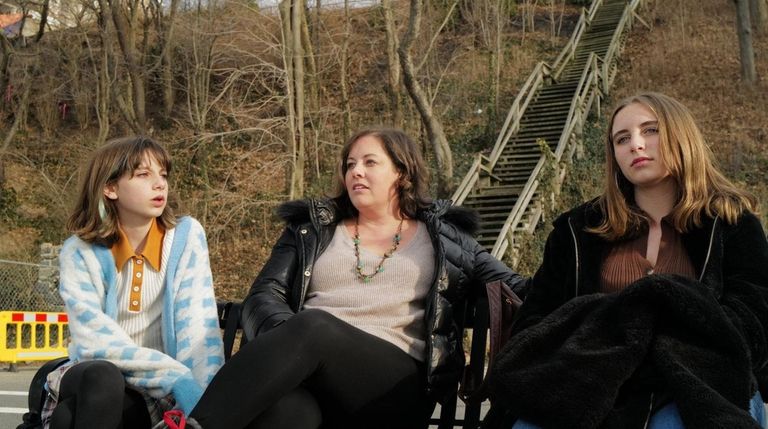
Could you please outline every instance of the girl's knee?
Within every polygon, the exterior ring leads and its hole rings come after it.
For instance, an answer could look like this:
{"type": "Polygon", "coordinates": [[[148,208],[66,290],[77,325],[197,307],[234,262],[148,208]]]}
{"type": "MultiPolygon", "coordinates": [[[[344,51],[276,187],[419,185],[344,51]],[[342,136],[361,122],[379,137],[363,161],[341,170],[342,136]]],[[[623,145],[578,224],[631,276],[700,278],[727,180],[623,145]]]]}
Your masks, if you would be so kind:
{"type": "Polygon", "coordinates": [[[76,365],[82,365],[81,385],[99,389],[123,393],[125,386],[125,381],[121,371],[117,366],[110,362],[102,360],[94,360],[80,363],[76,365]]]}

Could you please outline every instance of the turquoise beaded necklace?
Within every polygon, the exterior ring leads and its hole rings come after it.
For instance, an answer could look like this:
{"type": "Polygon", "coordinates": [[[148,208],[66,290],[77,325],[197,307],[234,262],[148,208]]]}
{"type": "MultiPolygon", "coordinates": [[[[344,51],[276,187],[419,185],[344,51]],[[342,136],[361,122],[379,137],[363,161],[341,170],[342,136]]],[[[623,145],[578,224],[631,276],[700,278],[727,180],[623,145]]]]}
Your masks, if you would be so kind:
{"type": "Polygon", "coordinates": [[[401,240],[401,233],[404,219],[401,219],[396,232],[393,238],[393,245],[383,256],[377,266],[371,274],[367,274],[363,273],[363,265],[360,258],[360,251],[359,247],[360,243],[359,230],[359,218],[356,216],[355,221],[354,230],[355,234],[353,239],[356,262],[355,268],[357,277],[365,283],[369,283],[377,274],[384,271],[383,265],[385,260],[389,258],[397,249],[401,240]]]}

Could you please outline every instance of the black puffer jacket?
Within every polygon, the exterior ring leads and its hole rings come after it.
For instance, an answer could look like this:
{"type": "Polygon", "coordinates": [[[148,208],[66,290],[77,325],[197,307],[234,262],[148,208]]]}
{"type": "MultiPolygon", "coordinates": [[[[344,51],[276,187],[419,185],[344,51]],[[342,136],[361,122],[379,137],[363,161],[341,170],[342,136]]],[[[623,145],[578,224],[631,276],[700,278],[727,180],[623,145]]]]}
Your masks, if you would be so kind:
{"type": "Polygon", "coordinates": [[[559,216],[547,241],[543,263],[533,278],[527,298],[517,315],[512,339],[498,355],[489,381],[494,407],[485,427],[506,429],[517,416],[544,427],[595,428],[645,428],[653,405],[676,402],[686,428],[757,427],[747,411],[750,400],[759,386],[762,394],[768,393],[768,244],[759,220],[752,213],[744,212],[735,224],[729,224],[719,217],[703,217],[702,224],[681,235],[682,243],[696,271],[696,279],[654,274],[644,277],[617,294],[599,294],[601,263],[613,244],[585,229],[599,225],[603,218],[600,210],[592,201],[559,216]]]}
{"type": "MultiPolygon", "coordinates": [[[[489,281],[501,279],[521,295],[524,283],[523,278],[494,258],[472,238],[471,233],[477,227],[477,216],[469,210],[451,206],[449,201],[435,201],[429,208],[419,212],[418,219],[425,223],[435,250],[435,277],[426,300],[427,352],[427,383],[430,394],[437,399],[457,381],[464,364],[464,355],[462,349],[462,335],[453,309],[469,295],[484,290],[483,285],[489,281]]],[[[286,228],[273,249],[271,256],[254,282],[244,304],[242,320],[246,337],[251,339],[273,328],[302,309],[316,259],[323,253],[332,238],[337,224],[342,220],[335,206],[330,200],[295,201],[283,204],[277,213],[288,222],[286,228]]]]}

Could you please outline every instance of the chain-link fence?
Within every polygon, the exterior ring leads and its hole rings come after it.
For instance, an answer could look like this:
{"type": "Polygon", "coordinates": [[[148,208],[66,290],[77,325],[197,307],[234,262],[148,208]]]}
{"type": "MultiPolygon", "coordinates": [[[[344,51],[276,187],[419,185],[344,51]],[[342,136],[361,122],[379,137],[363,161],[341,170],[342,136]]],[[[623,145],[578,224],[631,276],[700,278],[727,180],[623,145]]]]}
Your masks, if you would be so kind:
{"type": "Polygon", "coordinates": [[[0,260],[0,311],[62,311],[63,305],[57,291],[45,282],[39,282],[41,270],[51,270],[51,267],[25,262],[0,260]]]}

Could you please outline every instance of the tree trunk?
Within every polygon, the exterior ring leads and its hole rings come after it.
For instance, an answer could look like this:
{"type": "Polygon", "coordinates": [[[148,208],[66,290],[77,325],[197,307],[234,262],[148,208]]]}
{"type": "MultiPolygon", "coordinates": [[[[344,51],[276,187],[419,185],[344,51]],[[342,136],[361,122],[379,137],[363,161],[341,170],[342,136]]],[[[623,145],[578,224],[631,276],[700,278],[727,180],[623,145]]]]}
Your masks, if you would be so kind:
{"type": "Polygon", "coordinates": [[[757,35],[763,35],[768,34],[768,0],[750,0],[750,16],[752,25],[757,35]]]}
{"type": "Polygon", "coordinates": [[[132,28],[126,14],[125,3],[115,0],[99,0],[101,7],[107,7],[106,11],[111,15],[116,31],[117,39],[123,55],[129,78],[131,90],[130,94],[126,94],[131,100],[130,104],[125,102],[123,107],[134,121],[130,126],[138,133],[144,133],[146,129],[146,121],[145,108],[146,104],[145,77],[140,62],[140,57],[135,45],[135,28],[132,28]]]}
{"type": "Polygon", "coordinates": [[[293,53],[295,93],[295,105],[297,138],[295,159],[296,159],[293,184],[293,193],[295,198],[300,198],[304,196],[304,169],[306,156],[305,151],[304,112],[305,95],[304,90],[304,52],[301,35],[304,9],[303,0],[293,0],[292,15],[291,23],[292,29],[293,53]]]}
{"type": "Polygon", "coordinates": [[[314,51],[309,31],[307,15],[307,10],[304,4],[302,4],[303,10],[301,24],[301,31],[302,45],[305,51],[305,60],[307,68],[307,73],[309,93],[309,106],[311,112],[317,112],[319,109],[318,80],[317,68],[314,51]]]}
{"type": "MultiPolygon", "coordinates": [[[[173,44],[175,25],[175,20],[179,4],[179,0],[171,0],[168,12],[168,17],[165,23],[161,50],[162,54],[162,66],[161,71],[162,75],[163,95],[163,109],[164,113],[167,117],[171,115],[175,104],[175,95],[173,73],[173,44]]],[[[162,17],[162,4],[158,11],[158,15],[162,17]]]]}
{"type": "Polygon", "coordinates": [[[386,29],[387,47],[388,86],[392,126],[402,129],[403,119],[403,115],[400,104],[401,97],[400,86],[401,82],[400,75],[400,67],[397,55],[398,43],[397,30],[391,3],[391,0],[382,0],[382,7],[384,14],[385,25],[386,29]]]}
{"type": "Polygon", "coordinates": [[[489,122],[489,126],[495,129],[500,106],[499,102],[500,82],[504,48],[503,41],[503,32],[506,15],[506,9],[505,2],[501,0],[496,0],[495,9],[493,12],[494,16],[495,31],[491,59],[492,76],[491,77],[491,98],[490,107],[488,115],[489,122]]]}
{"type": "Polygon", "coordinates": [[[741,65],[741,75],[744,82],[751,87],[756,83],[757,79],[755,64],[755,57],[752,42],[752,35],[750,23],[749,8],[748,0],[735,0],[737,11],[737,30],[739,41],[741,65]]]}
{"type": "Polygon", "coordinates": [[[3,159],[5,154],[9,152],[10,146],[21,124],[25,122],[28,109],[30,91],[33,79],[30,74],[29,70],[25,70],[24,77],[24,81],[22,82],[23,90],[19,105],[16,108],[14,112],[14,120],[10,128],[7,133],[3,138],[2,148],[0,146],[0,164],[4,163],[3,159]]]}
{"type": "Polygon", "coordinates": [[[95,112],[99,126],[99,131],[97,139],[97,145],[99,146],[105,142],[109,134],[111,121],[110,115],[111,97],[111,91],[112,85],[110,68],[112,52],[112,43],[110,35],[109,20],[105,11],[101,10],[97,18],[97,23],[99,30],[98,35],[101,46],[101,49],[94,49],[90,42],[88,31],[84,32],[84,38],[86,42],[94,76],[96,77],[96,107],[95,112]],[[96,57],[95,52],[98,52],[98,60],[96,57]]]}
{"type": "Polygon", "coordinates": [[[428,138],[433,148],[437,165],[438,197],[447,197],[452,189],[452,179],[453,173],[452,154],[440,122],[435,116],[429,103],[428,99],[414,73],[414,66],[410,50],[414,40],[418,34],[420,26],[422,0],[411,0],[410,7],[410,13],[408,29],[402,41],[398,50],[400,61],[403,71],[403,78],[406,88],[418,111],[426,129],[428,138]]]}
{"type": "Polygon", "coordinates": [[[285,70],[286,114],[286,122],[288,134],[287,142],[290,142],[291,160],[291,173],[287,177],[287,186],[289,194],[289,199],[295,199],[294,190],[294,181],[296,166],[296,144],[297,140],[296,136],[294,100],[294,88],[293,65],[292,61],[293,55],[293,42],[291,28],[291,0],[282,0],[279,4],[279,10],[281,21],[282,45],[282,57],[285,70]]]}
{"type": "Polygon", "coordinates": [[[350,33],[350,23],[349,0],[344,0],[344,38],[341,51],[340,78],[340,87],[342,102],[343,124],[343,131],[344,139],[350,136],[351,130],[351,114],[348,85],[348,52],[350,33]]]}
{"type": "Polygon", "coordinates": [[[301,198],[304,193],[304,174],[305,152],[303,106],[304,102],[303,77],[304,72],[303,68],[304,54],[302,47],[301,23],[303,8],[296,0],[282,0],[279,6],[282,23],[283,43],[283,59],[286,70],[286,103],[288,112],[287,123],[291,144],[292,170],[289,183],[289,195],[291,199],[301,198]]]}
{"type": "Polygon", "coordinates": [[[2,58],[0,58],[0,111],[4,110],[6,102],[6,95],[8,94],[10,81],[10,75],[9,71],[13,55],[13,49],[12,45],[5,35],[0,31],[0,45],[2,48],[2,58]]]}
{"type": "Polygon", "coordinates": [[[43,36],[45,31],[45,27],[47,24],[47,20],[49,12],[49,4],[50,0],[44,0],[42,6],[40,22],[37,33],[35,38],[35,42],[39,42],[43,36]]]}

